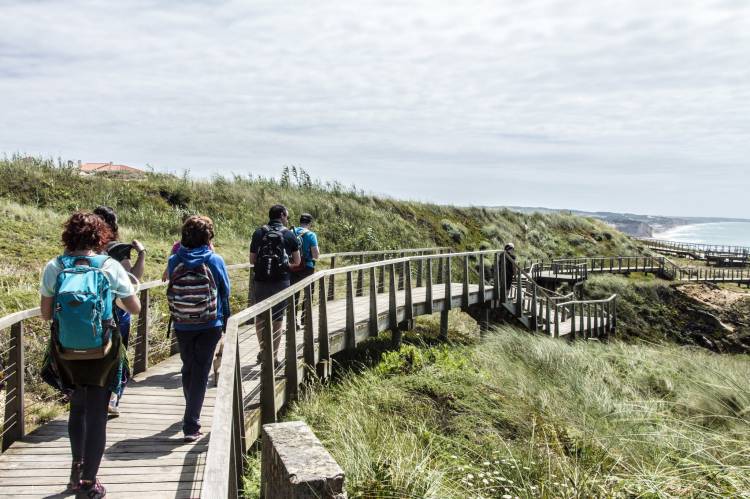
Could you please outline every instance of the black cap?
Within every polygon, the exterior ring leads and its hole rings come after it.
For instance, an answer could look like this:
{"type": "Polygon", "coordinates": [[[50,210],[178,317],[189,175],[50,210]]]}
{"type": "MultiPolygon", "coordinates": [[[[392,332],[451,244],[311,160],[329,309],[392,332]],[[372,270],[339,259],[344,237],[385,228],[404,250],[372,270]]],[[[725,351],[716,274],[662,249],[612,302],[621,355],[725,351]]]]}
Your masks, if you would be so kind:
{"type": "Polygon", "coordinates": [[[299,220],[301,224],[308,224],[312,222],[313,221],[313,217],[311,214],[307,213],[302,213],[299,220]]]}

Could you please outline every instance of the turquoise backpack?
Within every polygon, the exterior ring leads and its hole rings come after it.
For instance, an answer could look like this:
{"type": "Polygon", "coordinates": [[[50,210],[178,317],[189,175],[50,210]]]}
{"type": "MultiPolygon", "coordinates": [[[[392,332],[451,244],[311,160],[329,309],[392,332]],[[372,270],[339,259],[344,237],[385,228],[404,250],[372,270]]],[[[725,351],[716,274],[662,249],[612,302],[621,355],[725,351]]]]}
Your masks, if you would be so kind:
{"type": "Polygon", "coordinates": [[[105,357],[111,348],[111,336],[115,327],[112,308],[113,298],[108,279],[101,269],[104,263],[109,257],[104,255],[90,256],[75,256],[63,255],[58,258],[58,263],[63,269],[57,277],[53,306],[53,332],[61,358],[69,360],[99,359],[105,357]]]}

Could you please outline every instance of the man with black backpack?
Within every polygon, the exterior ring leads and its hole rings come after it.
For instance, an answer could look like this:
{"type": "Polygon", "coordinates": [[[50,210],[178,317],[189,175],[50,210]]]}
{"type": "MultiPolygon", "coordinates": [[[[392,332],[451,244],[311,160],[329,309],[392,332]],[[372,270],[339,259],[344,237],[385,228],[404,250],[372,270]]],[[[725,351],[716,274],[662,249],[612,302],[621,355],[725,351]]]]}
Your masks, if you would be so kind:
{"type": "MultiPolygon", "coordinates": [[[[301,261],[299,242],[292,231],[286,228],[288,221],[288,210],[282,205],[273,205],[269,211],[269,222],[255,231],[252,237],[250,247],[250,263],[254,265],[253,302],[258,303],[282,291],[290,286],[290,278],[289,267],[299,265],[301,261]]],[[[272,308],[273,334],[273,350],[275,359],[279,348],[286,300],[272,308]]],[[[262,340],[262,333],[264,324],[262,319],[256,318],[256,332],[261,349],[265,347],[262,340]]],[[[260,352],[258,356],[258,363],[261,357],[260,352]]]]}

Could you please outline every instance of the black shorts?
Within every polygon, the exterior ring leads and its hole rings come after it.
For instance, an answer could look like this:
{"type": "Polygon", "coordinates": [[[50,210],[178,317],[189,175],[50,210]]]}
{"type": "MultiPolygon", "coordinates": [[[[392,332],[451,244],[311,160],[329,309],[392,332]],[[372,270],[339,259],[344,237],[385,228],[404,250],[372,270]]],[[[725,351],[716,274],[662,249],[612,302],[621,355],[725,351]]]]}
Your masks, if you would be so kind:
{"type": "MultiPolygon", "coordinates": [[[[253,304],[257,304],[259,302],[271,297],[276,294],[286,289],[290,286],[290,281],[286,280],[282,281],[253,281],[253,304]]],[[[285,308],[286,309],[288,300],[284,300],[284,301],[272,307],[272,321],[279,321],[283,320],[285,308]]]]}

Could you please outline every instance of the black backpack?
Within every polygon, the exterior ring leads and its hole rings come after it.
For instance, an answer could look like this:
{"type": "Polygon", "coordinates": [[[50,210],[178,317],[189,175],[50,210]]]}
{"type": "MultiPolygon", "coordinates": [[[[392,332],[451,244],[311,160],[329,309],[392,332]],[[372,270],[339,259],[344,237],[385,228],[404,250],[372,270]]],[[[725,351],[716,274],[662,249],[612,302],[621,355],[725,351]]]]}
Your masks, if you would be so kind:
{"type": "Polygon", "coordinates": [[[265,225],[260,229],[264,232],[258,249],[254,271],[256,276],[260,280],[274,280],[279,278],[289,270],[289,256],[287,252],[284,238],[287,228],[274,229],[267,225],[265,225]]]}

